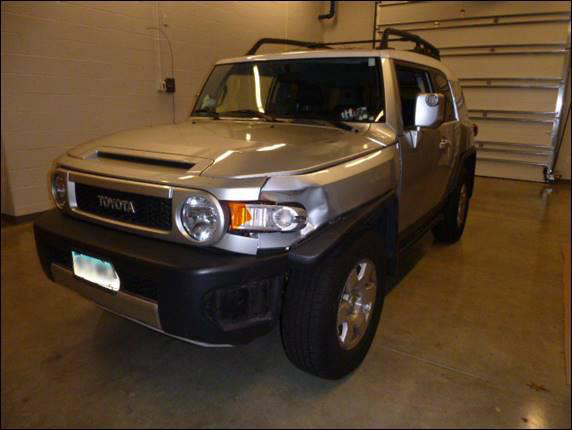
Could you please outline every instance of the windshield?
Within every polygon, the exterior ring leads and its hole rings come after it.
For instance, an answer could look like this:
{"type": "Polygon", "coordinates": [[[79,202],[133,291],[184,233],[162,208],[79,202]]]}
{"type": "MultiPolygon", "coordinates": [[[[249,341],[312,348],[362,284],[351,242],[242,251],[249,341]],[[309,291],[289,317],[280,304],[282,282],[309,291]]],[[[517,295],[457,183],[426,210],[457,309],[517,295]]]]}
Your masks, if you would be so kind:
{"type": "Polygon", "coordinates": [[[383,89],[379,58],[331,58],[271,61],[225,64],[215,66],[202,91],[191,115],[204,116],[258,117],[268,120],[279,118],[290,119],[311,119],[331,121],[384,122],[384,110],[383,89]]]}

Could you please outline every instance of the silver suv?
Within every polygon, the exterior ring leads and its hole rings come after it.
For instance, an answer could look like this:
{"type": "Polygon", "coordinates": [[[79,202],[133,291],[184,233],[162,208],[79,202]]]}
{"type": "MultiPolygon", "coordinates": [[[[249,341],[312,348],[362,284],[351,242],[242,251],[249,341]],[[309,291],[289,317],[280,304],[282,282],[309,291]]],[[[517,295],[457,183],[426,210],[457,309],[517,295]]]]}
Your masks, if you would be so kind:
{"type": "Polygon", "coordinates": [[[439,51],[417,35],[387,28],[377,50],[331,49],[330,45],[278,39],[261,39],[245,56],[219,61],[212,70],[187,121],[181,123],[123,132],[80,145],[57,159],[50,179],[55,208],[35,222],[36,243],[43,269],[49,278],[72,289],[110,311],[168,335],[199,345],[223,346],[244,344],[268,332],[279,322],[285,353],[296,366],[319,377],[334,379],[345,376],[362,362],[370,346],[380,318],[388,275],[396,272],[402,251],[431,229],[438,241],[453,243],[462,236],[473,187],[476,158],[473,144],[476,127],[469,121],[459,82],[439,60],[439,51]],[[270,42],[304,47],[299,51],[256,56],[256,49],[270,42]],[[415,42],[413,51],[389,49],[389,43],[395,40],[415,42]]]}

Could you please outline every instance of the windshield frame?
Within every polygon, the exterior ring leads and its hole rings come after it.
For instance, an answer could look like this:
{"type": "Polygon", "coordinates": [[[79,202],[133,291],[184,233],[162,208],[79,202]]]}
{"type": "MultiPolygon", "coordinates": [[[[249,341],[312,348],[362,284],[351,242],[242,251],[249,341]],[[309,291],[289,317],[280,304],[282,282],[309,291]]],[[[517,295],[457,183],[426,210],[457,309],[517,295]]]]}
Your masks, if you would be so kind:
{"type": "MultiPolygon", "coordinates": [[[[380,104],[380,110],[378,113],[378,117],[373,120],[335,119],[334,121],[361,124],[387,123],[387,104],[385,98],[386,92],[381,57],[373,55],[359,55],[361,56],[317,57],[278,59],[267,60],[265,59],[250,61],[224,62],[215,64],[211,69],[200,90],[197,94],[189,117],[194,119],[199,118],[223,119],[269,121],[258,116],[230,115],[224,115],[220,112],[215,112],[216,116],[207,114],[196,114],[205,89],[217,67],[240,65],[255,65],[284,62],[299,62],[311,60],[344,60],[367,59],[374,59],[376,72],[375,78],[380,104]],[[380,118],[381,111],[383,113],[380,118]]],[[[274,121],[287,122],[295,122],[298,120],[305,120],[309,121],[314,120],[318,123],[333,120],[323,117],[318,117],[310,115],[306,116],[282,116],[270,113],[274,121]]],[[[228,75],[232,69],[229,69],[229,73],[224,78],[225,81],[228,75]]]]}

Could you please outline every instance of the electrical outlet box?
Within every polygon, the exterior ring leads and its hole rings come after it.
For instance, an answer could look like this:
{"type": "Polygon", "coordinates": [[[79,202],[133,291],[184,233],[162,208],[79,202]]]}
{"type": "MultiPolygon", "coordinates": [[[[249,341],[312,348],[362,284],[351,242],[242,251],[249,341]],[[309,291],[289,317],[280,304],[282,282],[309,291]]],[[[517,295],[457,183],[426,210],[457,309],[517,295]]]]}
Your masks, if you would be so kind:
{"type": "Polygon", "coordinates": [[[166,78],[165,80],[166,92],[170,93],[174,93],[175,91],[175,79],[173,78],[166,78]]]}
{"type": "Polygon", "coordinates": [[[175,79],[173,78],[166,78],[163,80],[159,80],[157,89],[159,92],[174,93],[175,91],[175,79]]]}

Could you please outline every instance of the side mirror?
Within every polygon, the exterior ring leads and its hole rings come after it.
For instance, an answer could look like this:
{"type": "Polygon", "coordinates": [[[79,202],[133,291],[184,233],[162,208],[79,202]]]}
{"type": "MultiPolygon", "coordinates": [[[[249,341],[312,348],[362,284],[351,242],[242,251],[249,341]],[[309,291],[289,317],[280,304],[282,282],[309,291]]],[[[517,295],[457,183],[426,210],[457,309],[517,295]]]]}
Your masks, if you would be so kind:
{"type": "Polygon", "coordinates": [[[422,127],[435,128],[440,126],[444,119],[444,95],[437,93],[422,93],[417,96],[415,110],[415,127],[422,127]]]}

